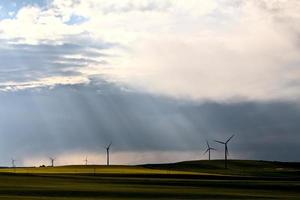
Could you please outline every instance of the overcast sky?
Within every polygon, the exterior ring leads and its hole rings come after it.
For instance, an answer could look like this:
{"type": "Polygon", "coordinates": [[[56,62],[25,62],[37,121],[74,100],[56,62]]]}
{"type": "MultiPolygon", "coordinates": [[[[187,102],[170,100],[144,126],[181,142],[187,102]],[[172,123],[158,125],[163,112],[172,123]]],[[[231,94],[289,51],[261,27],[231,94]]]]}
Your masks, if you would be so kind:
{"type": "Polygon", "coordinates": [[[211,156],[222,159],[223,147],[214,143],[214,139],[223,140],[236,134],[229,147],[230,158],[299,161],[300,129],[300,2],[295,0],[95,0],[1,0],[0,5],[0,132],[0,165],[9,165],[11,157],[16,159],[19,165],[37,165],[47,163],[47,156],[57,157],[59,164],[84,163],[85,156],[90,157],[90,163],[105,163],[104,146],[112,140],[112,164],[130,164],[154,162],[168,162],[192,159],[204,159],[205,139],[219,150],[211,156]]]}

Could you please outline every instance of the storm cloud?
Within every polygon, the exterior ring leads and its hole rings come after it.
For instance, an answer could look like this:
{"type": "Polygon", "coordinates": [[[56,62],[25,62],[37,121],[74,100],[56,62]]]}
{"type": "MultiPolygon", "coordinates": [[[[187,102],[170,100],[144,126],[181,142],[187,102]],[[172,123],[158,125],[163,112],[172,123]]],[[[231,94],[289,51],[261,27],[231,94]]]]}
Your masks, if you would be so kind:
{"type": "MultiPolygon", "coordinates": [[[[200,103],[188,101],[182,101],[121,89],[117,86],[101,80],[93,80],[91,85],[59,86],[51,90],[32,91],[28,90],[11,93],[1,93],[1,136],[6,139],[1,140],[1,161],[4,162],[12,156],[20,157],[24,159],[36,156],[58,155],[64,152],[90,152],[103,154],[103,148],[109,141],[113,141],[114,147],[114,152],[174,152],[178,151],[187,152],[198,152],[200,156],[205,148],[205,140],[213,141],[213,139],[223,140],[232,134],[236,135],[230,146],[231,156],[246,159],[297,160],[299,153],[298,146],[300,126],[298,122],[300,115],[300,106],[294,103],[284,102],[271,102],[265,103],[249,102],[226,104],[211,102],[204,102],[200,103]]],[[[215,145],[222,153],[222,147],[215,145]]]]}

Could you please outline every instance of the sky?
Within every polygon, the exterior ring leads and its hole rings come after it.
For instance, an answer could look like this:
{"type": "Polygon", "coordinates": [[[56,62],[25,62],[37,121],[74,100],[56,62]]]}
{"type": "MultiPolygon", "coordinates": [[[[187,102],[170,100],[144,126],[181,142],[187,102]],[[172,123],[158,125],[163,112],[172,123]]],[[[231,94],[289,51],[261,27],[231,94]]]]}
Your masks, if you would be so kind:
{"type": "Polygon", "coordinates": [[[130,164],[168,162],[196,159],[206,159],[206,140],[218,150],[211,155],[216,159],[223,159],[223,147],[212,140],[223,140],[235,134],[229,146],[230,159],[255,159],[289,161],[299,161],[300,129],[300,39],[300,2],[296,0],[23,0],[1,0],[0,5],[0,133],[0,166],[10,165],[11,159],[17,159],[16,164],[22,166],[49,164],[49,157],[55,157],[57,164],[83,164],[87,155],[90,163],[105,164],[105,146],[112,141],[111,164],[130,164]]]}

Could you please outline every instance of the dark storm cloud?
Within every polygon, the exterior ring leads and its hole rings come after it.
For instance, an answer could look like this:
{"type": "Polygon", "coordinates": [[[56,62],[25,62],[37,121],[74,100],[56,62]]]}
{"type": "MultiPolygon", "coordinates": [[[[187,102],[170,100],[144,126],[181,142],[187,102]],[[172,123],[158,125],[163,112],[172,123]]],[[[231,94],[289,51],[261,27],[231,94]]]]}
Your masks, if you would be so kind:
{"type": "Polygon", "coordinates": [[[55,76],[70,76],[78,74],[78,69],[86,67],[89,64],[107,64],[106,55],[100,50],[111,48],[114,44],[96,41],[93,41],[83,34],[69,38],[66,36],[65,40],[60,44],[52,44],[48,40],[46,44],[41,43],[36,45],[24,44],[19,42],[16,44],[12,44],[11,42],[3,40],[0,41],[2,45],[0,48],[0,82],[14,81],[16,82],[38,80],[39,78],[55,76]],[[79,55],[82,57],[73,57],[79,55]]]}
{"type": "MultiPolygon", "coordinates": [[[[223,140],[235,132],[236,136],[230,146],[230,151],[245,158],[277,160],[297,160],[299,155],[300,127],[299,121],[300,115],[299,105],[287,102],[276,102],[264,103],[252,102],[224,104],[209,102],[204,103],[184,102],[125,90],[104,81],[94,80],[91,85],[58,86],[52,90],[26,90],[1,94],[0,121],[1,132],[0,151],[1,160],[8,159],[12,156],[27,156],[57,154],[73,151],[86,151],[97,152],[102,151],[105,144],[110,141],[114,141],[114,151],[153,151],[157,150],[172,151],[202,151],[205,147],[205,139],[211,140],[216,139],[223,140]]],[[[213,145],[219,149],[223,148],[215,144],[213,145]]]]}

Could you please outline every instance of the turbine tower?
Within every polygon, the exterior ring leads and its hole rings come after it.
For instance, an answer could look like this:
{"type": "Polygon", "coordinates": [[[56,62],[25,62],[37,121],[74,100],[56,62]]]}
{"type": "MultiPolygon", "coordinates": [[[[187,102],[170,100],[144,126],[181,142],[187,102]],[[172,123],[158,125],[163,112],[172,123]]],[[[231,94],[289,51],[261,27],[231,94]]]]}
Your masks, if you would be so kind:
{"type": "Polygon", "coordinates": [[[106,147],[107,159],[107,166],[109,166],[109,153],[110,147],[112,143],[111,141],[110,144],[106,147]]]}
{"type": "Polygon", "coordinates": [[[11,159],[12,167],[15,168],[16,167],[15,162],[16,160],[15,159],[11,159]]]}
{"type": "Polygon", "coordinates": [[[207,147],[206,151],[204,153],[205,155],[208,151],[209,159],[210,161],[211,159],[211,150],[217,150],[215,148],[211,147],[210,146],[208,142],[209,141],[206,141],[207,147]]]}
{"type": "Polygon", "coordinates": [[[88,157],[85,157],[87,158],[84,160],[85,162],[86,167],[88,164],[88,157]]]}
{"type": "Polygon", "coordinates": [[[235,136],[233,134],[231,137],[224,142],[222,141],[215,140],[215,142],[222,144],[225,146],[225,169],[227,169],[227,156],[229,155],[228,146],[227,145],[230,140],[235,136]]]}
{"type": "Polygon", "coordinates": [[[54,164],[55,158],[49,157],[49,158],[51,162],[51,167],[54,167],[54,164]]]}

